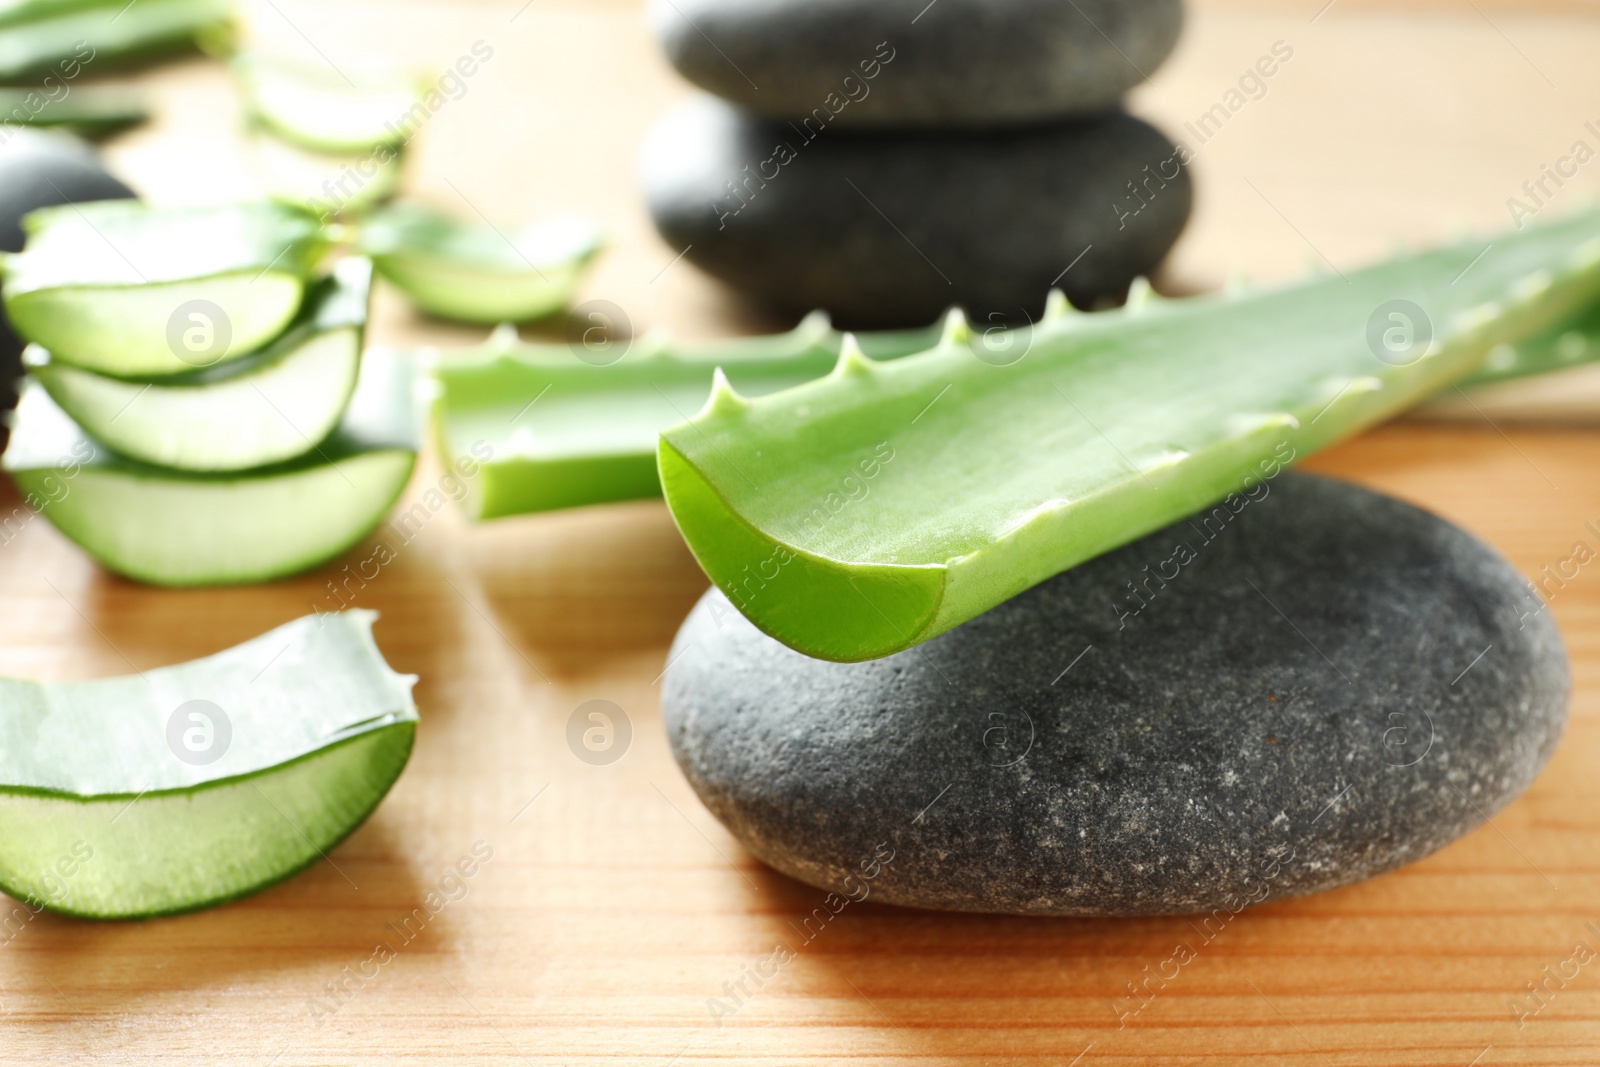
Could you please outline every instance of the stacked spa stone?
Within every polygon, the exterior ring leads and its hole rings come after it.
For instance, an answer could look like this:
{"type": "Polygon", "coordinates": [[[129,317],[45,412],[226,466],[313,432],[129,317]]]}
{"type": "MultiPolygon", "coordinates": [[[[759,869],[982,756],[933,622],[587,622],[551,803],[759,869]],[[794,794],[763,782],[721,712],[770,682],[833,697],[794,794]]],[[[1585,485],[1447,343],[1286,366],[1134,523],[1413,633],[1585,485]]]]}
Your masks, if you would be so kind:
{"type": "Polygon", "coordinates": [[[652,0],[652,20],[670,60],[686,78],[710,92],[664,117],[645,141],[642,168],[649,208],[664,238],[699,267],[786,313],[826,307],[845,326],[924,324],[955,303],[983,323],[1037,318],[1053,285],[1082,308],[1120,299],[1134,278],[1152,271],[1173,244],[1191,212],[1191,188],[1178,151],[1165,135],[1119,109],[1124,94],[1158,67],[1176,43],[1183,17],[1177,0],[652,0]]]}

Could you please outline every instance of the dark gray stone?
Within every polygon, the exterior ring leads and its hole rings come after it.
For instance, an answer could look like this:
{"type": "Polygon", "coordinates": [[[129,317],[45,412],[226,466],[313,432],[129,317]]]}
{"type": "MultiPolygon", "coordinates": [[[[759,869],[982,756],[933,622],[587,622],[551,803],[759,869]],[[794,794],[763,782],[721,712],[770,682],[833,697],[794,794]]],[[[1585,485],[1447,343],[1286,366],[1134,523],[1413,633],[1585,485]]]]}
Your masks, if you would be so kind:
{"type": "MultiPolygon", "coordinates": [[[[105,170],[93,149],[85,142],[63,133],[0,125],[0,251],[18,252],[24,245],[21,217],[36,209],[61,203],[130,198],[136,194],[105,170]]],[[[16,404],[15,383],[21,372],[20,354],[23,347],[0,310],[0,412],[7,412],[16,404]]],[[[0,452],[4,449],[10,431],[0,419],[0,452]]]]}
{"type": "Polygon", "coordinates": [[[843,125],[993,125],[1079,114],[1110,107],[1166,60],[1179,37],[1183,16],[1179,0],[844,0],[652,0],[650,17],[669,59],[688,80],[717,95],[770,117],[799,119],[819,111],[843,125]]]}
{"type": "Polygon", "coordinates": [[[652,217],[666,241],[698,267],[788,313],[827,308],[844,326],[924,325],[954,303],[983,323],[1037,317],[1053,283],[1081,307],[1123,295],[1134,276],[1151,273],[1178,237],[1190,213],[1192,195],[1188,172],[1173,144],[1154,128],[1125,114],[999,133],[850,135],[828,130],[810,138],[800,126],[760,120],[706,96],[663,117],[646,140],[642,155],[643,184],[652,217]]]}
{"type": "Polygon", "coordinates": [[[1383,873],[1424,856],[1478,825],[1526,788],[1552,752],[1565,722],[1569,677],[1560,635],[1512,567],[1482,543],[1443,520],[1388,497],[1325,479],[1285,474],[1254,493],[1060,575],[919,648],[869,663],[837,664],[808,659],[758,632],[716,592],[702,599],[678,635],[665,679],[662,710],[675,757],[705,804],[753,853],[778,870],[818,887],[924,908],[1045,915],[1119,915],[1205,912],[1329,889],[1383,873]]]}

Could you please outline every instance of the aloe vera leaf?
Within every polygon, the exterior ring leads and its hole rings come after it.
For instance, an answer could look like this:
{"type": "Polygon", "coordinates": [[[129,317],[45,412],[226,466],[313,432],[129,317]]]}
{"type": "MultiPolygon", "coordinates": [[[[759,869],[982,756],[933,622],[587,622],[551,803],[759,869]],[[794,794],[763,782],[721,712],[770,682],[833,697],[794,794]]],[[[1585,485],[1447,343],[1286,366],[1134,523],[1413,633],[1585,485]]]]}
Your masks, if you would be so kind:
{"type": "Polygon", "coordinates": [[[847,350],[829,377],[773,396],[745,400],[721,382],[701,413],[663,433],[658,457],[665,495],[681,532],[706,573],[759,628],[802,652],[831,660],[859,660],[888,655],[949,629],[1056,573],[1208,506],[1298,458],[1399,411],[1474,371],[1492,347],[1534,334],[1600,298],[1600,214],[1591,213],[1503,238],[1473,266],[1482,246],[1456,246],[1270,292],[1172,301],[1136,300],[1115,313],[1054,316],[1034,330],[1031,349],[1019,362],[997,367],[976,359],[956,330],[932,352],[879,364],[847,350]],[[1366,337],[1374,319],[1395,299],[1414,301],[1434,323],[1427,353],[1402,365],[1377,359],[1366,337]]]}
{"type": "Polygon", "coordinates": [[[123,0],[96,0],[47,3],[36,0],[0,6],[0,82],[23,82],[51,75],[72,79],[85,67],[100,69],[131,64],[195,46],[204,38],[229,32],[233,15],[227,0],[140,0],[132,5],[123,0]]]}
{"type": "Polygon", "coordinates": [[[294,324],[264,350],[245,358],[187,374],[144,381],[112,378],[50,360],[47,352],[34,345],[23,355],[30,372],[68,416],[90,435],[128,458],[188,471],[236,471],[291,459],[311,451],[336,428],[357,381],[371,285],[371,261],[356,257],[340,261],[333,274],[313,285],[294,324]]]}
{"type": "Polygon", "coordinates": [[[536,319],[564,309],[580,275],[602,247],[601,233],[590,223],[571,217],[552,218],[510,235],[490,225],[466,224],[416,203],[397,203],[374,212],[365,222],[357,239],[361,250],[372,257],[378,273],[399,288],[414,305],[432,314],[460,321],[483,324],[536,319]]]}
{"type": "Polygon", "coordinates": [[[410,693],[416,678],[391,671],[372,639],[373,612],[354,610],[303,617],[217,655],[128,677],[51,684],[0,678],[0,890],[36,907],[98,919],[141,918],[208,907],[258,891],[315,863],[367,817],[395,782],[410,755],[418,716],[410,693]]]}
{"type": "Polygon", "coordinates": [[[83,432],[35,382],[25,382],[14,419],[10,446],[0,461],[33,507],[109,569],[139,580],[166,586],[216,585],[270,580],[311,568],[350,548],[375,528],[399,496],[413,469],[416,453],[411,367],[404,359],[376,350],[365,355],[355,393],[335,433],[304,456],[280,464],[236,472],[183,472],[123,458],[83,432]]]}
{"type": "Polygon", "coordinates": [[[284,139],[321,152],[354,152],[380,145],[402,146],[418,123],[416,110],[426,83],[418,74],[391,69],[363,69],[346,64],[338,73],[324,65],[305,64],[295,59],[248,51],[235,57],[232,67],[252,118],[284,139]]]}
{"type": "Polygon", "coordinates": [[[23,219],[28,238],[24,250],[1,260],[6,314],[19,335],[49,350],[55,359],[112,376],[153,376],[183,373],[246,356],[280,334],[298,310],[306,283],[328,245],[322,229],[308,212],[286,204],[267,202],[194,208],[153,207],[136,201],[107,201],[41,209],[23,219]]]}
{"type": "MultiPolygon", "coordinates": [[[[57,128],[88,139],[98,139],[147,121],[150,113],[142,98],[123,89],[81,87],[74,89],[65,97],[58,97],[58,90],[47,91],[41,88],[0,87],[0,123],[57,128]]],[[[0,143],[7,136],[0,131],[0,143]]]]}
{"type": "MultiPolygon", "coordinates": [[[[835,362],[844,336],[830,327],[826,314],[817,312],[787,334],[683,345],[659,335],[643,337],[613,364],[588,364],[567,346],[518,344],[514,331],[500,331],[479,351],[438,358],[431,369],[432,428],[439,450],[452,466],[463,460],[482,464],[462,505],[470,518],[481,519],[661,495],[655,456],[659,432],[701,407],[710,394],[714,372],[719,365],[746,393],[757,395],[784,389],[828,373],[835,362]]],[[[888,359],[928,349],[940,338],[940,326],[863,335],[860,340],[875,357],[888,359]]]]}

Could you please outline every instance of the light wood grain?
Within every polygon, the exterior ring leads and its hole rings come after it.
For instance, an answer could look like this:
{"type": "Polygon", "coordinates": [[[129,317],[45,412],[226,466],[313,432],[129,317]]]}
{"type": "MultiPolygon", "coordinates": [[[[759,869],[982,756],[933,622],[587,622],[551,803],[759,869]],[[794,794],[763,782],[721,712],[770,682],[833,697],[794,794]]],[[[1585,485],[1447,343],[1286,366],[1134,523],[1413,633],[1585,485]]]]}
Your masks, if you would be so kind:
{"type": "MultiPolygon", "coordinates": [[[[140,924],[93,924],[41,915],[0,945],[0,1063],[18,1063],[655,1065],[944,1064],[1578,1065],[1600,1063],[1600,962],[1589,965],[1521,1028],[1506,1004],[1600,924],[1600,579],[1587,568],[1551,601],[1573,657],[1575,695],[1569,735],[1532,791],[1486,826],[1424,861],[1363,886],[1243,913],[1124,1027],[1111,1003],[1194,932],[1184,918],[1094,922],[983,918],[854,905],[720,1028],[706,1003],[793,931],[821,894],[762,869],[702,809],[673,766],[659,726],[656,683],[668,640],[704,583],[658,502],[469,526],[441,511],[354,600],[382,611],[377,640],[398,669],[419,673],[420,734],[414,760],[379,812],[321,865],[257,897],[204,914],[140,924]],[[466,891],[332,1014],[316,1019],[314,1000],[361,963],[477,840],[495,851],[466,891]],[[589,767],[566,748],[566,721],[580,702],[610,699],[630,716],[634,741],[619,763],[589,767]]],[[[1196,166],[1201,206],[1169,272],[1176,285],[1207,286],[1236,266],[1277,277],[1322,254],[1342,268],[1382,253],[1392,237],[1435,240],[1457,219],[1503,228],[1505,196],[1573,138],[1600,95],[1599,28],[1583,20],[1456,8],[1395,12],[1338,4],[1313,25],[1310,5],[1199,11],[1179,54],[1135,103],[1172,130],[1216,98],[1274,39],[1294,40],[1296,60],[1208,146],[1196,166]]],[[[375,48],[442,66],[480,37],[497,49],[481,80],[433,119],[419,140],[413,183],[428,196],[514,223],[562,207],[604,220],[617,245],[585,294],[621,302],[640,327],[664,324],[699,335],[748,329],[750,319],[651,236],[632,189],[634,143],[651,118],[684,92],[654,53],[631,6],[496,5],[275,3],[252,9],[258,34],[343,61],[375,48]]],[[[211,653],[329,602],[340,566],[270,586],[191,592],[153,590],[105,575],[39,519],[0,552],[0,673],[39,678],[101,677],[211,653]]],[[[1565,557],[1600,510],[1594,433],[1402,425],[1378,430],[1309,464],[1424,504],[1488,539],[1530,577],[1565,557]]],[[[250,188],[224,77],[199,61],[150,78],[167,118],[113,148],[116,162],[157,199],[228,198],[250,188]]],[[[479,334],[417,319],[385,293],[378,333],[384,343],[461,343],[479,334]]],[[[438,475],[427,461],[410,491],[415,499],[438,475]]]]}

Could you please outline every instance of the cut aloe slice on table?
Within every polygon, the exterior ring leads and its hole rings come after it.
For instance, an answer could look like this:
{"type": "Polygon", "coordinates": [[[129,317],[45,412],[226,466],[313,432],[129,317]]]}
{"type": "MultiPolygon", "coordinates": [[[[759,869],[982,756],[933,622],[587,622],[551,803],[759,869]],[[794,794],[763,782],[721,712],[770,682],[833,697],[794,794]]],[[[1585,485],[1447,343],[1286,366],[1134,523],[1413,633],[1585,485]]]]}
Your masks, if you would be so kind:
{"type": "MultiPolygon", "coordinates": [[[[685,345],[657,336],[643,338],[615,358],[600,348],[584,356],[604,362],[588,363],[567,346],[520,344],[513,330],[498,330],[481,351],[437,358],[431,371],[433,429],[440,450],[450,463],[482,463],[462,506],[471,518],[481,519],[660,495],[655,456],[659,432],[700,408],[710,394],[714,371],[719,365],[750,396],[773,392],[825,375],[833,366],[843,338],[818,311],[787,334],[685,345]]],[[[892,358],[931,348],[941,335],[938,325],[926,329],[862,334],[859,341],[878,359],[892,358]]]]}
{"type": "Polygon", "coordinates": [[[663,433],[658,460],[667,501],[687,543],[709,576],[758,627],[804,653],[831,660],[859,660],[891,654],[949,629],[1056,573],[1207,507],[1316,449],[1390,416],[1474,372],[1497,344],[1515,344],[1600,301],[1600,213],[1501,237],[1485,255],[1480,241],[1274,291],[1164,302],[1138,292],[1124,310],[1092,315],[1057,315],[1038,325],[1021,359],[998,366],[977,357],[956,327],[935,351],[880,364],[847,350],[829,377],[769,397],[741,398],[722,381],[699,415],[663,433]]]}
{"type": "Polygon", "coordinates": [[[362,212],[392,195],[404,172],[404,151],[385,145],[343,153],[317,152],[286,141],[267,129],[257,128],[249,139],[249,146],[266,189],[273,196],[305,207],[323,220],[362,212]]]}
{"type": "Polygon", "coordinates": [[[120,457],[84,433],[35,382],[26,382],[14,419],[10,446],[1,461],[22,491],[54,525],[111,570],[139,580],[170,586],[214,585],[269,580],[311,568],[350,548],[376,527],[401,492],[415,464],[416,444],[409,361],[377,351],[366,354],[355,394],[336,432],[306,455],[283,464],[237,472],[197,473],[171,470],[120,457]]]}
{"type": "Polygon", "coordinates": [[[108,377],[55,361],[35,346],[24,355],[30,371],[61,409],[91,436],[130,459],[190,471],[233,471],[275,463],[307,454],[328,437],[341,418],[357,380],[371,281],[371,262],[360,257],[342,260],[332,276],[312,286],[298,319],[283,336],[260,353],[210,369],[143,382],[108,377]]]}
{"type": "Polygon", "coordinates": [[[511,235],[488,225],[469,225],[417,204],[397,204],[373,213],[363,226],[358,240],[362,250],[373,257],[378,273],[398,287],[420,309],[445,318],[481,324],[536,319],[565,308],[578,277],[603,245],[599,229],[576,218],[552,218],[511,235]]]}
{"type": "Polygon", "coordinates": [[[139,96],[124,89],[77,87],[64,98],[41,89],[0,87],[0,123],[58,128],[88,139],[100,138],[146,121],[150,117],[148,108],[139,96]]]}
{"type": "Polygon", "coordinates": [[[391,671],[372,638],[373,611],[352,611],[304,617],[217,655],[128,677],[48,684],[0,678],[0,890],[37,908],[97,919],[143,918],[207,907],[259,891],[317,862],[370,814],[399,776],[411,753],[418,716],[410,693],[416,678],[391,671]]]}
{"type": "Polygon", "coordinates": [[[234,69],[252,118],[284,138],[318,151],[353,152],[379,145],[399,146],[405,143],[429,114],[419,103],[423,82],[416,74],[387,68],[366,70],[346,64],[337,72],[323,64],[307,64],[290,58],[248,52],[234,59],[234,69]]]}
{"type": "Polygon", "coordinates": [[[24,218],[27,241],[23,252],[4,257],[3,291],[7,315],[18,334],[50,351],[54,359],[113,376],[180,374],[241,357],[255,351],[283,331],[299,308],[305,285],[327,246],[322,229],[308,211],[270,202],[195,208],[154,207],[135,201],[104,201],[42,209],[24,218]]]}
{"type": "Polygon", "coordinates": [[[232,19],[231,6],[224,0],[141,0],[131,4],[123,0],[24,0],[0,5],[0,81],[20,82],[52,75],[73,80],[86,65],[100,70],[158,56],[228,34],[232,19]]]}

